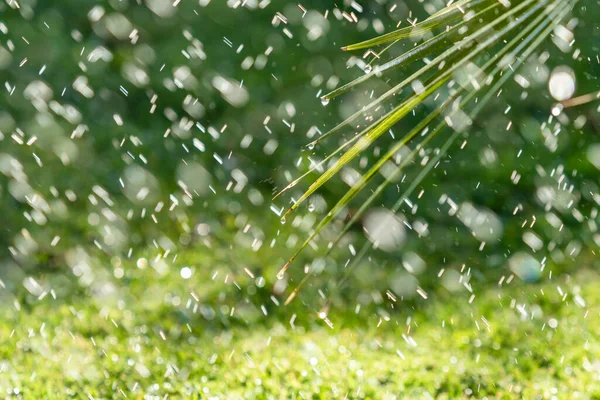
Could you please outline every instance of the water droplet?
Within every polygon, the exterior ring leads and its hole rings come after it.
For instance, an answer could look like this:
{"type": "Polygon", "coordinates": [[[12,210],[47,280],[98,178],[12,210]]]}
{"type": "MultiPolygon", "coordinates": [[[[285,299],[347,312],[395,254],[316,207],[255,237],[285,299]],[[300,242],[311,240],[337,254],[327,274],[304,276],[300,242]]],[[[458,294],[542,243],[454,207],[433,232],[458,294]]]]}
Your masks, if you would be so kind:
{"type": "Polygon", "coordinates": [[[366,64],[368,65],[365,65],[364,70],[365,74],[369,74],[373,69],[371,65],[370,64],[366,64]]]}
{"type": "Polygon", "coordinates": [[[548,83],[549,91],[552,97],[558,101],[563,101],[572,97],[575,91],[575,76],[573,71],[566,67],[557,67],[552,73],[548,83]]]}
{"type": "Polygon", "coordinates": [[[281,221],[281,224],[285,224],[286,222],[286,218],[284,217],[282,217],[280,221],[281,221]]]}
{"type": "Polygon", "coordinates": [[[191,268],[187,267],[183,267],[180,271],[180,276],[184,279],[188,279],[192,276],[193,272],[191,268]]]}
{"type": "Polygon", "coordinates": [[[308,144],[307,147],[309,150],[313,150],[315,148],[315,144],[316,143],[312,142],[308,144]]]}
{"type": "Polygon", "coordinates": [[[322,97],[321,100],[322,105],[325,106],[329,104],[330,100],[328,98],[324,97],[322,97]]]}
{"type": "Polygon", "coordinates": [[[552,113],[552,115],[556,116],[560,115],[563,109],[563,105],[559,103],[553,107],[551,111],[552,113]]]}
{"type": "Polygon", "coordinates": [[[277,279],[280,280],[284,278],[285,273],[284,271],[280,271],[277,275],[277,279]]]}

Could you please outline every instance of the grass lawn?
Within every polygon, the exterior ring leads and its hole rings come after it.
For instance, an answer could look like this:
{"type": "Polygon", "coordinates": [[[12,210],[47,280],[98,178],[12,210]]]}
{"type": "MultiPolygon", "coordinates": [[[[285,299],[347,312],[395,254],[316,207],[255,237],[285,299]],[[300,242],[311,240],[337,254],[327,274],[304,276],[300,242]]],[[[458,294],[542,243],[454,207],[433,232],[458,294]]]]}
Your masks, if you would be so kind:
{"type": "Polygon", "coordinates": [[[258,305],[243,299],[234,307],[204,303],[201,293],[224,290],[222,284],[198,274],[184,281],[176,271],[159,275],[155,269],[132,268],[134,278],[120,286],[91,287],[83,293],[62,296],[56,292],[34,297],[30,294],[17,296],[7,288],[0,290],[1,311],[0,340],[0,397],[29,398],[119,398],[142,399],[189,398],[235,399],[240,398],[372,398],[454,399],[458,398],[591,399],[600,397],[600,311],[598,307],[600,275],[585,268],[570,276],[565,275],[537,284],[523,284],[516,279],[501,287],[489,287],[472,297],[468,291],[452,294],[443,290],[411,305],[386,299],[376,306],[332,310],[326,322],[300,300],[291,307],[278,306],[271,299],[258,305]]]}

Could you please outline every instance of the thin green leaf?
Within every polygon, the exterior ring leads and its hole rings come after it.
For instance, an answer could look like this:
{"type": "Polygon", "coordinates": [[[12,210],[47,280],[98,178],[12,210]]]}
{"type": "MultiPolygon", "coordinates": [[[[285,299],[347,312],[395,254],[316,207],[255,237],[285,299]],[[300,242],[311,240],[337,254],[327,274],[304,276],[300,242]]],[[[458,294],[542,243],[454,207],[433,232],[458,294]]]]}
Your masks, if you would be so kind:
{"type": "Polygon", "coordinates": [[[381,121],[376,127],[372,129],[365,135],[359,138],[359,140],[338,159],[334,165],[333,165],[318,178],[286,213],[286,215],[293,210],[328,180],[344,166],[369,146],[379,137],[385,132],[422,102],[426,98],[443,84],[444,80],[440,80],[427,88],[422,92],[410,98],[393,112],[381,121]]]}
{"type": "Polygon", "coordinates": [[[321,97],[322,100],[328,101],[340,95],[349,91],[356,86],[364,82],[374,76],[378,76],[382,73],[393,68],[398,67],[428,56],[448,46],[448,42],[452,43],[462,36],[461,29],[469,24],[472,20],[476,20],[483,15],[497,7],[500,3],[495,3],[482,10],[470,19],[454,26],[450,29],[441,33],[404,53],[391,61],[375,67],[372,71],[349,82],[321,97]]]}
{"type": "MultiPolygon", "coordinates": [[[[553,7],[547,9],[531,23],[504,48],[487,62],[483,69],[485,70],[500,56],[514,45],[520,41],[512,53],[516,55],[528,44],[535,39],[517,61],[486,94],[471,112],[469,117],[474,118],[492,96],[506,81],[522,63],[539,45],[552,30],[555,25],[565,16],[571,6],[575,4],[576,0],[568,4],[556,2],[553,7]],[[534,31],[521,42],[522,37],[533,30],[534,31]],[[555,23],[544,30],[551,22],[555,23]],[[557,7],[560,3],[564,7],[557,7]]],[[[431,169],[445,154],[455,139],[459,136],[459,132],[454,132],[442,147],[441,151],[432,160],[421,172],[397,202],[392,210],[396,212],[404,201],[418,185],[431,169]]],[[[421,148],[439,132],[447,124],[443,121],[436,128],[417,148],[421,148]]],[[[356,214],[361,214],[368,205],[379,193],[384,185],[387,186],[390,180],[386,180],[361,208],[356,214]]],[[[368,243],[361,250],[358,257],[351,263],[355,266],[372,244],[368,243]]],[[[305,281],[306,277],[286,300],[286,305],[295,297],[305,281]]],[[[466,99],[461,102],[460,108],[467,104],[477,92],[475,91],[469,94],[466,99]]],[[[497,66],[491,76],[498,72],[501,66],[497,66]]],[[[344,228],[345,232],[353,221],[351,221],[344,228]]],[[[349,201],[349,199],[341,200],[338,204],[349,201]]],[[[382,163],[378,167],[371,170],[379,169],[382,163]]],[[[388,155],[394,153],[388,151],[388,155]]],[[[329,212],[328,217],[333,213],[329,212]]],[[[355,215],[354,219],[359,217],[355,215]]]]}
{"type": "Polygon", "coordinates": [[[349,51],[372,47],[394,41],[411,37],[418,37],[440,27],[444,28],[449,24],[456,22],[463,18],[465,10],[476,9],[477,6],[490,4],[493,0],[473,0],[464,5],[464,9],[454,8],[445,13],[435,17],[431,17],[413,26],[406,27],[362,42],[342,47],[342,50],[349,51]]]}
{"type": "Polygon", "coordinates": [[[499,38],[498,33],[494,34],[493,29],[497,26],[532,4],[536,4],[533,8],[537,11],[546,4],[549,0],[527,0],[514,8],[507,11],[500,16],[469,36],[456,43],[450,48],[442,53],[429,63],[395,86],[390,89],[378,98],[352,115],[312,143],[323,140],[337,132],[369,110],[377,106],[394,94],[398,92],[415,80],[417,80],[423,75],[435,67],[445,63],[449,57],[467,48],[474,43],[483,40],[477,48],[475,52],[470,53],[469,60],[487,47],[495,42],[499,38]],[[489,38],[485,39],[486,34],[489,38]]]}
{"type": "MultiPolygon", "coordinates": [[[[313,193],[343,167],[398,121],[411,111],[426,98],[442,86],[446,81],[440,78],[436,83],[431,85],[421,93],[412,97],[400,106],[395,109],[393,113],[378,124],[375,128],[371,130],[346,152],[341,156],[339,160],[317,179],[284,215],[284,217],[296,208],[303,201],[313,193]]],[[[295,259],[308,245],[316,235],[313,233],[301,246],[279,272],[277,276],[282,276],[286,271],[295,259]]]]}
{"type": "MultiPolygon", "coordinates": [[[[527,44],[531,43],[527,49],[516,59],[517,61],[501,77],[477,104],[470,114],[470,118],[475,118],[491,98],[506,82],[516,70],[546,38],[552,31],[557,24],[565,17],[572,7],[576,4],[577,0],[573,0],[566,4],[561,4],[562,7],[555,7],[544,21],[513,51],[517,55],[527,44]]],[[[392,212],[397,212],[400,207],[416,188],[424,178],[446,153],[455,140],[460,136],[460,132],[454,132],[446,141],[438,153],[426,166],[397,201],[392,208],[392,212]]],[[[372,243],[366,242],[350,265],[346,267],[346,273],[344,277],[337,286],[338,291],[342,287],[351,273],[372,246],[372,243]]],[[[321,314],[326,312],[331,303],[327,302],[326,306],[321,310],[321,314]]],[[[373,193],[370,199],[371,201],[379,193],[373,193]]],[[[300,291],[296,287],[294,297],[300,291]]],[[[440,129],[445,125],[441,124],[435,129],[440,129]]],[[[350,221],[344,229],[346,231],[350,221]]],[[[471,97],[475,93],[471,93],[471,97]]]]}
{"type": "MultiPolygon", "coordinates": [[[[294,187],[304,178],[308,175],[322,166],[345,148],[358,140],[363,136],[376,127],[376,125],[380,122],[380,118],[378,120],[372,123],[360,132],[355,135],[351,138],[346,141],[335,150],[322,160],[318,163],[313,166],[307,171],[303,174],[284,187],[281,191],[276,194],[273,198],[274,199],[278,197],[283,193],[288,190],[294,187]]],[[[394,113],[395,109],[393,109],[385,114],[382,119],[387,117],[394,113]]],[[[318,140],[312,142],[309,146],[314,147],[318,140]]],[[[330,131],[325,135],[321,137],[321,139],[325,139],[326,135],[331,135],[330,131]]]]}
{"type": "MultiPolygon", "coordinates": [[[[529,44],[560,10],[557,2],[555,5],[547,10],[554,12],[550,16],[542,14],[536,18],[505,46],[493,55],[482,68],[483,71],[494,65],[496,61],[516,45],[511,53],[515,56],[528,44],[529,44]]],[[[371,195],[368,200],[364,202],[358,210],[346,224],[333,243],[334,247],[351,225],[355,223],[362,215],[371,203],[400,172],[400,167],[390,178],[385,180],[371,195]]],[[[378,168],[402,147],[402,141],[393,147],[373,168],[378,168]]],[[[427,137],[418,148],[421,148],[438,133],[446,124],[442,123],[432,132],[427,137]]],[[[476,95],[477,91],[472,91],[460,104],[457,109],[462,109],[476,95]]],[[[494,76],[499,72],[508,68],[497,65],[488,76],[494,76]]],[[[373,175],[375,171],[369,171],[363,178],[363,180],[368,177],[373,175]]],[[[425,119],[430,119],[433,114],[440,115],[437,109],[425,119]]],[[[367,182],[359,182],[362,188],[367,182]]],[[[416,154],[412,154],[408,158],[409,161],[416,154]]],[[[481,107],[481,102],[479,102],[477,107],[481,107]]],[[[456,93],[456,97],[460,93],[456,93]]],[[[416,153],[417,149],[412,153],[416,153]]]]}
{"type": "MultiPolygon", "coordinates": [[[[465,64],[476,55],[494,43],[506,34],[510,32],[534,14],[545,5],[546,1],[540,1],[518,17],[521,17],[511,21],[504,27],[481,43],[472,51],[466,55],[450,68],[442,73],[432,84],[424,89],[423,93],[417,95],[401,105],[392,114],[385,118],[371,131],[361,138],[345,153],[341,156],[339,160],[318,178],[286,213],[284,216],[288,214],[313,193],[343,167],[382,134],[417,105],[431,93],[431,87],[438,85],[465,64]],[[405,108],[408,104],[412,107],[409,109],[405,108]],[[425,98],[422,94],[426,94],[425,98]]],[[[519,11],[519,6],[497,19],[485,28],[490,29],[519,11]]],[[[403,82],[410,80],[415,75],[421,75],[418,71],[403,82]]],[[[462,42],[468,39],[466,49],[473,39],[468,38],[461,41],[462,42]]],[[[526,3],[534,2],[536,0],[530,0],[520,5],[524,7],[526,3]]],[[[461,49],[462,45],[455,45],[453,48],[457,46],[461,49]]],[[[426,69],[430,64],[429,64],[419,71],[426,69]]]]}

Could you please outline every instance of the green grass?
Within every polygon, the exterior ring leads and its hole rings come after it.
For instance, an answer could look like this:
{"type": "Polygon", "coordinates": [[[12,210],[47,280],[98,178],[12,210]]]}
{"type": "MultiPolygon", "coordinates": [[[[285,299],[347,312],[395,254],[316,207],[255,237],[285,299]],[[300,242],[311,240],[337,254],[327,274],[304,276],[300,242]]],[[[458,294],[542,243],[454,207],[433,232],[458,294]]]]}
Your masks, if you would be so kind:
{"type": "MultiPolygon", "coordinates": [[[[240,296],[232,318],[230,307],[214,304],[215,315],[200,308],[193,312],[192,290],[202,303],[222,294],[231,299],[236,286],[222,284],[222,279],[211,280],[206,270],[185,281],[180,278],[178,269],[161,276],[151,267],[142,270],[128,264],[130,280],[112,291],[93,288],[81,295],[35,298],[29,295],[13,297],[0,290],[2,305],[0,331],[0,391],[22,398],[185,398],[282,398],[431,398],[448,399],[463,398],[588,399],[600,397],[600,311],[597,272],[587,269],[538,284],[524,284],[515,280],[499,289],[494,285],[477,292],[472,303],[470,292],[450,293],[441,288],[424,301],[407,303],[385,299],[377,305],[365,306],[356,313],[355,304],[329,312],[330,327],[300,300],[290,308],[277,307],[272,301],[264,302],[268,315],[262,315],[259,304],[270,296],[240,296]],[[15,308],[14,300],[18,299],[20,311],[15,308]],[[555,328],[549,326],[551,320],[556,320],[555,328]]],[[[51,284],[51,274],[45,282],[51,284]]]]}

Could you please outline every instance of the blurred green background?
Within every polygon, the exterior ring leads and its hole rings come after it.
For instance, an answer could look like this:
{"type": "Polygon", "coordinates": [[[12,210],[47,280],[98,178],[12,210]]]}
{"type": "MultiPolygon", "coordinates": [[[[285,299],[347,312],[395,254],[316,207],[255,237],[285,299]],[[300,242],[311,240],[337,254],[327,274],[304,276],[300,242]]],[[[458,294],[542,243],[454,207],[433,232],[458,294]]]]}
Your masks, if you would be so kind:
{"type": "MultiPolygon", "coordinates": [[[[376,35],[410,16],[424,18],[427,12],[417,3],[362,2],[360,14],[351,4],[264,2],[181,2],[176,6],[159,0],[142,3],[134,1],[21,2],[19,8],[3,4],[3,37],[1,59],[5,88],[1,96],[2,167],[0,197],[3,218],[0,238],[3,263],[17,261],[22,269],[43,273],[69,251],[81,245],[96,255],[136,258],[135,253],[149,246],[172,252],[185,248],[205,253],[204,236],[240,252],[249,248],[273,257],[267,265],[252,265],[272,272],[287,259],[318,219],[347,189],[352,175],[361,172],[394,141],[386,136],[316,195],[296,213],[296,222],[280,226],[278,213],[299,195],[308,182],[272,202],[272,195],[307,168],[308,160],[321,158],[348,137],[334,138],[312,151],[301,150],[313,135],[326,131],[368,102],[373,90],[379,92],[390,86],[386,79],[376,79],[324,107],[317,97],[361,74],[362,55],[341,52],[338,47],[376,35]],[[351,12],[362,15],[358,23],[347,21],[351,12]]],[[[406,242],[395,252],[372,251],[377,260],[362,280],[365,284],[402,270],[402,260],[408,256],[425,265],[468,266],[495,279],[504,274],[510,255],[524,250],[539,262],[547,259],[558,268],[599,245],[595,224],[598,190],[597,168],[598,112],[594,102],[567,111],[553,119],[546,81],[555,67],[568,66],[576,75],[576,96],[598,90],[597,23],[585,1],[564,24],[575,28],[576,40],[564,53],[550,40],[519,73],[528,81],[526,89],[512,80],[469,133],[468,145],[461,150],[458,145],[411,197],[424,190],[417,207],[402,207],[407,223],[421,227],[422,232],[406,232],[406,242]],[[523,235],[541,244],[529,248],[523,235]],[[463,221],[480,218],[470,228],[463,221]],[[463,210],[454,216],[451,203],[463,210]]],[[[399,185],[391,185],[375,206],[390,207],[411,178],[422,168],[417,160],[399,185]]],[[[393,128],[396,136],[409,129],[429,111],[427,104],[393,128]]],[[[327,262],[333,273],[352,253],[346,248],[327,262]]],[[[348,235],[347,244],[363,241],[360,225],[348,235]]],[[[389,57],[407,50],[410,42],[391,48],[389,57]]],[[[406,72],[394,70],[389,77],[401,77],[406,72]]],[[[367,197],[368,189],[350,209],[367,197]]],[[[426,283],[432,271],[419,278],[426,283]]]]}
{"type": "MultiPolygon", "coordinates": [[[[271,318],[284,319],[319,310],[343,275],[353,252],[366,240],[360,223],[348,233],[341,246],[325,257],[326,244],[342,226],[343,216],[295,263],[284,281],[274,276],[328,209],[349,189],[348,182],[394,142],[390,134],[384,137],[282,224],[280,214],[312,179],[273,201],[274,194],[307,169],[310,160],[326,156],[348,137],[333,138],[309,152],[302,146],[369,102],[371,91],[382,92],[408,72],[399,69],[323,106],[319,96],[364,73],[362,55],[344,53],[339,48],[406,24],[408,18],[427,18],[426,7],[441,8],[443,2],[345,1],[280,1],[52,0],[7,0],[0,4],[0,144],[0,299],[8,309],[17,303],[34,310],[44,297],[66,302],[88,302],[96,308],[112,307],[158,318],[156,324],[181,327],[203,321],[212,327],[253,326],[271,318]],[[315,274],[292,308],[275,307],[308,270],[315,274]]],[[[402,235],[394,249],[373,250],[348,277],[348,286],[333,298],[341,313],[364,306],[380,317],[425,302],[416,292],[418,287],[430,293],[429,301],[496,287],[499,280],[536,282],[595,268],[600,236],[598,229],[600,146],[599,102],[593,101],[554,116],[546,81],[555,68],[569,67],[576,78],[575,97],[600,90],[598,2],[582,0],[564,24],[573,29],[575,41],[566,46],[554,34],[518,73],[528,82],[511,80],[473,126],[464,149],[459,142],[410,198],[419,207],[401,207],[402,235]],[[395,293],[407,306],[390,308],[385,293],[395,293]]],[[[385,191],[370,214],[377,222],[420,169],[422,157],[407,169],[405,179],[385,191]]],[[[426,103],[392,129],[396,137],[407,131],[435,105],[426,103]]],[[[401,54],[411,43],[393,47],[388,56],[401,54]]],[[[370,192],[366,190],[350,208],[357,208],[370,192]]],[[[13,310],[7,320],[22,318],[13,310]]]]}

